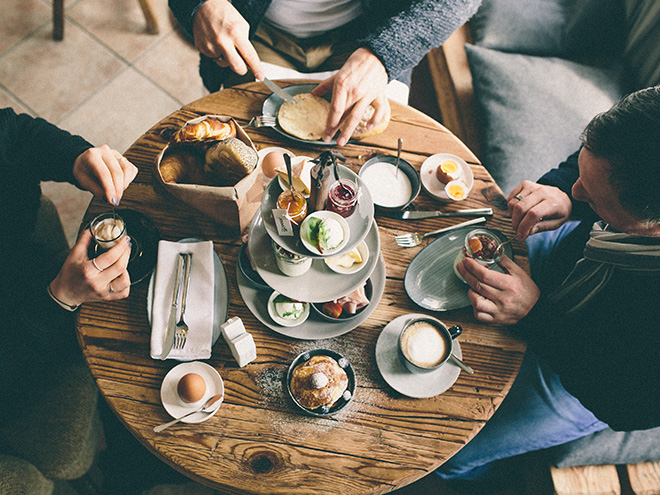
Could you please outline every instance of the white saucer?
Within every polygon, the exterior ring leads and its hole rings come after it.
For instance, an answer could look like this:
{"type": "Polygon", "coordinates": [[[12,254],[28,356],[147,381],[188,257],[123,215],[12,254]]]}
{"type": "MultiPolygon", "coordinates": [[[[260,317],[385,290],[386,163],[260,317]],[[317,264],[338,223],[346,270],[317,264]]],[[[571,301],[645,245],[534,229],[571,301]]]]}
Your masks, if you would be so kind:
{"type": "Polygon", "coordinates": [[[438,180],[436,176],[436,169],[444,160],[451,160],[457,163],[461,171],[459,179],[466,185],[466,194],[464,200],[468,197],[474,183],[474,175],[469,165],[462,159],[455,155],[447,153],[439,153],[430,156],[425,160],[420,168],[420,176],[422,185],[427,193],[434,198],[443,201],[452,201],[445,191],[445,185],[438,180]]]}
{"type": "MultiPolygon", "coordinates": [[[[224,388],[223,381],[216,369],[205,363],[198,361],[192,361],[179,364],[170,370],[165,377],[161,386],[161,401],[166,411],[174,418],[182,416],[200,407],[210,397],[217,394],[222,394],[224,397],[224,388]],[[184,403],[179,397],[177,391],[177,385],[180,378],[189,373],[197,373],[205,380],[207,388],[205,393],[203,399],[193,405],[184,403]]],[[[196,413],[182,420],[182,422],[189,423],[200,423],[207,420],[216,414],[222,402],[222,399],[219,406],[212,413],[196,413]]]]}
{"type": "MultiPolygon", "coordinates": [[[[404,325],[411,318],[428,316],[421,314],[407,314],[397,317],[385,326],[378,338],[375,351],[376,362],[379,370],[385,381],[396,391],[406,396],[414,398],[428,398],[436,396],[448,390],[456,381],[460,373],[460,368],[448,362],[441,366],[438,370],[428,373],[411,373],[400,360],[397,349],[399,335],[404,325]]],[[[452,346],[452,353],[459,358],[463,357],[459,342],[454,338],[452,346]]]]}

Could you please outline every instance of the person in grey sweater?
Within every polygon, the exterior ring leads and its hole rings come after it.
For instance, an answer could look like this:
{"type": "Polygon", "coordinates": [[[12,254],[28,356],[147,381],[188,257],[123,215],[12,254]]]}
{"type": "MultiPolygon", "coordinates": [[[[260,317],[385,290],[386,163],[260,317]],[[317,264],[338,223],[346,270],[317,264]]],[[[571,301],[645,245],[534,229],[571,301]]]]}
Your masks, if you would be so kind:
{"type": "Polygon", "coordinates": [[[169,5],[184,32],[193,39],[196,47],[201,52],[200,73],[205,85],[212,92],[236,82],[235,74],[244,75],[251,71],[255,79],[262,80],[264,73],[260,57],[275,51],[288,62],[300,55],[306,68],[294,63],[301,72],[339,70],[335,74],[322,81],[313,91],[318,97],[332,91],[332,100],[324,140],[330,140],[341,127],[337,142],[341,146],[347,142],[368,106],[372,103],[376,110],[368,125],[368,130],[379,124],[384,111],[384,89],[391,80],[409,80],[411,70],[431,48],[439,46],[475,13],[481,0],[391,0],[387,2],[364,0],[317,2],[320,6],[305,2],[285,0],[250,0],[232,3],[228,0],[169,0],[169,5]],[[303,32],[298,26],[308,27],[319,19],[332,29],[303,32]],[[337,10],[353,9],[351,14],[337,20],[337,10]],[[278,7],[287,10],[279,14],[283,24],[275,25],[278,7]],[[269,46],[270,52],[260,50],[258,43],[269,46]],[[284,31],[290,24],[296,33],[284,31]],[[319,51],[328,54],[318,59],[319,51]],[[337,27],[333,22],[344,22],[337,27]]]}

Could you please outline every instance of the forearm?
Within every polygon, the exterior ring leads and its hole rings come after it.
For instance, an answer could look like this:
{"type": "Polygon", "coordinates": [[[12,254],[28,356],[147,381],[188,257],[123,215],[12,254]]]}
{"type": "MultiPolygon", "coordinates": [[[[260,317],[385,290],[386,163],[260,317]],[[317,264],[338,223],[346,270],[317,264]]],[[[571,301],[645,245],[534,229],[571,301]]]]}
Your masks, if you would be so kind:
{"type": "Polygon", "coordinates": [[[74,161],[78,156],[92,145],[81,137],[71,134],[40,118],[33,118],[25,114],[15,115],[12,127],[11,155],[15,165],[24,169],[29,169],[28,173],[37,181],[49,181],[69,182],[77,185],[72,173],[74,161]]]}
{"type": "Polygon", "coordinates": [[[371,31],[362,41],[362,45],[367,47],[381,60],[387,71],[390,80],[395,79],[403,72],[416,66],[430,49],[440,46],[452,33],[466,22],[476,12],[482,0],[419,0],[411,2],[409,7],[402,10],[397,14],[372,27],[371,31]]]}

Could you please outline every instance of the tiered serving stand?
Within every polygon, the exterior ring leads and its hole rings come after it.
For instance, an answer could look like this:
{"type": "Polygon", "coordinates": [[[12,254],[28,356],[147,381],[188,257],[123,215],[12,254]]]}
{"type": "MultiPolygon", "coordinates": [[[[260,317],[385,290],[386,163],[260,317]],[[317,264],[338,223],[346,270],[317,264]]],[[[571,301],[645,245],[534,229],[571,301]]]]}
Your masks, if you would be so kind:
{"type": "MultiPolygon", "coordinates": [[[[272,212],[276,205],[277,199],[283,189],[276,176],[267,184],[262,198],[261,207],[254,216],[249,229],[247,246],[253,266],[263,283],[256,284],[244,273],[244,269],[237,270],[237,280],[240,293],[246,305],[258,320],[274,331],[289,337],[306,340],[315,340],[335,337],[349,332],[364,322],[375,309],[381,299],[385,285],[385,263],[380,251],[380,240],[378,228],[374,220],[374,208],[372,199],[366,187],[360,187],[358,205],[352,215],[346,218],[350,230],[349,241],[342,250],[330,256],[335,257],[356,248],[363,240],[369,251],[369,256],[360,270],[351,274],[336,273],[327,266],[323,258],[331,257],[313,253],[304,246],[298,235],[286,237],[280,236],[276,228],[272,212]],[[372,290],[369,304],[354,317],[347,319],[330,320],[312,310],[307,320],[295,327],[285,327],[278,324],[270,317],[267,306],[270,295],[276,291],[290,298],[311,303],[332,301],[350,293],[365,284],[370,279],[372,290]],[[287,276],[279,270],[272,245],[273,241],[288,251],[312,258],[311,268],[304,274],[296,277],[287,276]]],[[[340,165],[339,170],[340,176],[359,184],[359,177],[348,168],[340,165]]]]}

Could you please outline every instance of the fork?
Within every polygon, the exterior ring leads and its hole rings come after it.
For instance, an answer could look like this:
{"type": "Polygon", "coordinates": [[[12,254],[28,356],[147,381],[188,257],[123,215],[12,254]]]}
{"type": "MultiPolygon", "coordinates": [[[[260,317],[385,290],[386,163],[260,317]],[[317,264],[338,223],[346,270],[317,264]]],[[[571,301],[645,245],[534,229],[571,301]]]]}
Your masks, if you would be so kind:
{"type": "Polygon", "coordinates": [[[423,234],[415,233],[409,233],[395,236],[396,243],[401,247],[415,247],[421,244],[422,240],[429,236],[435,235],[468,226],[486,222],[486,217],[480,217],[451,226],[443,228],[423,234]]]}
{"type": "Polygon", "coordinates": [[[192,262],[192,253],[186,253],[184,261],[185,279],[183,288],[181,312],[180,319],[176,325],[176,329],[174,347],[175,349],[180,350],[185,346],[188,330],[188,326],[184,320],[184,316],[186,308],[187,295],[190,277],[192,262]]]}
{"type": "Polygon", "coordinates": [[[254,127],[258,128],[263,127],[275,127],[276,123],[276,117],[267,115],[259,115],[261,116],[254,117],[248,122],[247,127],[254,127]]]}

